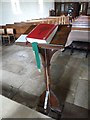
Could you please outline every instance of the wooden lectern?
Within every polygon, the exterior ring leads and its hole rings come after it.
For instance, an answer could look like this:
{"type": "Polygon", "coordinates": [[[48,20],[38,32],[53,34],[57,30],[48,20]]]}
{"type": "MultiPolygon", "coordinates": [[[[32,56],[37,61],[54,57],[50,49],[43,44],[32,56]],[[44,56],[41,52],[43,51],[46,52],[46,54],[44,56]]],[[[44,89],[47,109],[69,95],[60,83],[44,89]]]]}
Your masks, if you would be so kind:
{"type": "MultiPolygon", "coordinates": [[[[56,115],[56,118],[60,117],[62,110],[62,106],[60,106],[58,98],[57,98],[53,92],[50,87],[50,80],[51,82],[50,73],[50,61],[53,55],[56,51],[61,49],[61,51],[64,50],[66,42],[66,40],[61,40],[59,39],[61,31],[60,32],[61,26],[59,25],[58,29],[54,37],[50,43],[51,44],[47,44],[43,43],[44,44],[39,43],[38,46],[39,52],[41,56],[42,64],[44,68],[44,79],[46,86],[46,90],[41,94],[37,108],[38,111],[43,113],[54,118],[55,118],[56,115]]],[[[30,47],[31,47],[31,43],[30,42],[26,42],[25,37],[26,39],[26,35],[22,35],[21,38],[16,41],[16,44],[19,45],[30,47]]],[[[66,29],[71,29],[67,27],[68,25],[66,27],[66,29]]],[[[70,31],[71,30],[69,30],[68,35],[70,31]]]]}

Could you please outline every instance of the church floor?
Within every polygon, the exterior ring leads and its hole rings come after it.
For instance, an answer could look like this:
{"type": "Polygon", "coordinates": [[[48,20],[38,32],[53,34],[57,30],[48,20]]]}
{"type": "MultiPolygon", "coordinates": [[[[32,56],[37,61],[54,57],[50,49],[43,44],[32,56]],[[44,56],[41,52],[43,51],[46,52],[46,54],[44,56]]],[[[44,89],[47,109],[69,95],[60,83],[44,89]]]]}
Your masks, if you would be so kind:
{"type": "MultiPolygon", "coordinates": [[[[90,57],[89,54],[87,59],[85,56],[86,52],[82,51],[76,51],[71,55],[70,56],[70,51],[68,48],[66,51],[61,53],[60,51],[56,52],[53,57],[51,61],[51,88],[56,95],[59,100],[61,104],[65,104],[64,110],[62,115],[62,119],[64,117],[68,118],[69,117],[78,117],[87,117],[87,113],[89,100],[88,94],[88,89],[90,85],[89,80],[90,76],[89,78],[90,67],[88,61],[90,57]],[[77,113],[81,112],[80,113],[80,114],[77,113]],[[85,112],[85,116],[84,115],[85,112]]],[[[45,89],[45,86],[43,72],[43,66],[40,73],[37,68],[34,56],[32,49],[28,47],[24,47],[15,45],[10,45],[12,46],[5,46],[2,48],[0,48],[0,57],[1,55],[0,64],[0,83],[2,87],[2,94],[7,97],[11,99],[29,107],[33,109],[36,109],[38,99],[41,94],[45,89]]]]}

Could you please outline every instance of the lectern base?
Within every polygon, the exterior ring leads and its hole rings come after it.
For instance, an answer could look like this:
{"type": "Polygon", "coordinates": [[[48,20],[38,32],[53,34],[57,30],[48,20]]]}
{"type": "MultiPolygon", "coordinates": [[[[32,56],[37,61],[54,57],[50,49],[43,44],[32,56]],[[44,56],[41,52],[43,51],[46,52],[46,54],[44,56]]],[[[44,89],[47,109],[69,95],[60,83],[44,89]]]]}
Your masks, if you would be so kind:
{"type": "Polygon", "coordinates": [[[63,108],[63,106],[61,110],[59,103],[59,102],[57,98],[53,92],[51,91],[50,90],[50,94],[47,105],[47,107],[48,108],[44,109],[45,100],[46,92],[45,90],[40,97],[39,102],[37,107],[37,111],[38,111],[53,118],[56,119],[60,119],[63,108]]]}

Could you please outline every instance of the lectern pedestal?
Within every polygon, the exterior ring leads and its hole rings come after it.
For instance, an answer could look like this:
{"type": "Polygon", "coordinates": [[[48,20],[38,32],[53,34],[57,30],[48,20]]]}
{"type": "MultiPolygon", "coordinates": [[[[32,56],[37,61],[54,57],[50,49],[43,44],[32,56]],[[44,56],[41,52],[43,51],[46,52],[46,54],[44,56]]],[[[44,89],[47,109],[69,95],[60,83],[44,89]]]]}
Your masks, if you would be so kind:
{"type": "MultiPolygon", "coordinates": [[[[53,92],[50,87],[50,80],[51,82],[50,73],[50,61],[52,57],[52,56],[56,51],[64,48],[64,46],[62,45],[44,44],[38,44],[39,52],[41,56],[42,64],[44,68],[44,79],[46,86],[46,90],[43,92],[42,93],[39,99],[38,105],[37,108],[38,111],[43,113],[54,118],[55,118],[56,115],[56,119],[58,117],[60,117],[62,111],[60,107],[61,107],[59,103],[58,99],[53,92]]],[[[17,40],[16,44],[19,45],[24,46],[31,47],[31,43],[28,42],[26,45],[26,40],[24,40],[26,35],[22,35],[20,39],[18,40],[17,40]]]]}
{"type": "Polygon", "coordinates": [[[50,77],[50,61],[52,57],[52,55],[57,51],[55,48],[55,50],[43,48],[39,48],[39,52],[41,55],[42,62],[44,69],[44,78],[46,86],[46,90],[42,93],[39,99],[39,101],[37,109],[38,111],[43,113],[51,117],[55,118],[59,118],[61,115],[62,110],[60,105],[59,102],[58,98],[57,98],[53,92],[50,87],[51,78],[50,77]]]}

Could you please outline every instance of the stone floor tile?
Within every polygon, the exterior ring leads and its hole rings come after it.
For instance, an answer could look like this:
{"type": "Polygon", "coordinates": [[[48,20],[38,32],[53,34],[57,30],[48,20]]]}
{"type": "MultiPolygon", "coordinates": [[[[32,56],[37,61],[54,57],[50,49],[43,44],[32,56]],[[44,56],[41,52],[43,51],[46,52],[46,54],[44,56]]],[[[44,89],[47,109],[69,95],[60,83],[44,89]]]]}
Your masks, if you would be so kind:
{"type": "Polygon", "coordinates": [[[2,94],[2,82],[0,80],[0,94],[2,94]]]}
{"type": "Polygon", "coordinates": [[[72,118],[70,119],[74,118],[74,119],[78,118],[83,119],[84,118],[88,118],[88,110],[84,108],[76,106],[77,105],[71,104],[66,102],[64,108],[61,118],[62,119],[66,119],[64,118],[68,119],[72,118]]]}
{"type": "Polygon", "coordinates": [[[57,58],[52,61],[54,62],[51,62],[51,72],[50,70],[51,75],[52,83],[57,85],[61,82],[58,81],[61,81],[62,75],[64,74],[65,70],[67,67],[68,61],[70,60],[70,56],[66,55],[66,56],[61,54],[61,57],[60,55],[58,56],[57,57],[57,58]]]}
{"type": "Polygon", "coordinates": [[[76,91],[76,89],[78,82],[78,78],[79,80],[77,73],[76,73],[74,68],[72,67],[68,67],[70,68],[65,69],[64,73],[60,79],[59,82],[60,80],[59,84],[60,86],[65,88],[66,89],[73,90],[71,91],[76,91]]]}
{"type": "Polygon", "coordinates": [[[27,81],[19,88],[21,92],[22,90],[30,94],[37,95],[35,96],[40,96],[40,95],[43,91],[45,88],[45,83],[43,77],[44,76],[38,76],[34,78],[27,81]]]}
{"type": "Polygon", "coordinates": [[[38,101],[38,96],[37,96],[30,94],[27,93],[23,91],[19,91],[12,99],[13,100],[26,106],[34,109],[37,107],[38,101]]]}
{"type": "Polygon", "coordinates": [[[88,109],[88,81],[83,80],[79,80],[79,81],[76,92],[74,104],[88,109]]]}
{"type": "Polygon", "coordinates": [[[2,65],[2,69],[6,71],[10,72],[20,75],[26,74],[24,73],[28,71],[27,70],[24,66],[25,65],[20,65],[19,62],[15,62],[11,61],[13,62],[9,62],[2,65]]]}
{"type": "Polygon", "coordinates": [[[2,67],[0,70],[0,82],[2,82],[2,67]]]}
{"type": "Polygon", "coordinates": [[[3,95],[11,99],[17,94],[18,90],[18,89],[14,87],[9,85],[9,84],[4,83],[3,85],[2,83],[2,95],[3,95]]]}
{"type": "MultiPolygon", "coordinates": [[[[26,79],[26,77],[15,74],[14,73],[3,70],[2,73],[2,77],[0,74],[0,79],[2,79],[2,84],[6,83],[10,85],[11,86],[18,88],[23,84],[26,79]]],[[[0,71],[1,73],[1,69],[0,71]]]]}
{"type": "Polygon", "coordinates": [[[31,79],[34,79],[32,78],[36,79],[38,75],[39,76],[42,76],[44,80],[44,72],[42,67],[41,66],[41,71],[40,73],[37,67],[37,66],[31,64],[26,67],[27,69],[27,71],[26,76],[31,79]]]}

